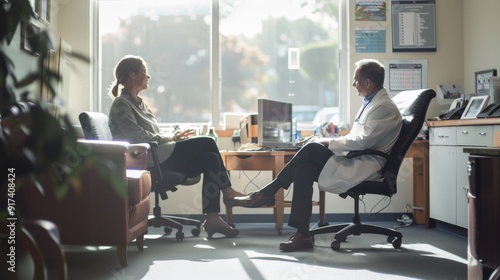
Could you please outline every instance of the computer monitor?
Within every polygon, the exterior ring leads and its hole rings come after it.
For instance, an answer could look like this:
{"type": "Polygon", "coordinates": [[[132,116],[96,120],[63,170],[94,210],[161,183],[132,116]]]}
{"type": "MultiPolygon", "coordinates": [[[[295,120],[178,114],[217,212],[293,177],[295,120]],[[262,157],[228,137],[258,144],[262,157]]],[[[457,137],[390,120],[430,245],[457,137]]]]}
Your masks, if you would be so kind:
{"type": "Polygon", "coordinates": [[[258,128],[258,143],[260,147],[272,149],[291,147],[295,145],[293,136],[292,103],[268,99],[259,98],[258,101],[258,114],[257,118],[258,128]]]}

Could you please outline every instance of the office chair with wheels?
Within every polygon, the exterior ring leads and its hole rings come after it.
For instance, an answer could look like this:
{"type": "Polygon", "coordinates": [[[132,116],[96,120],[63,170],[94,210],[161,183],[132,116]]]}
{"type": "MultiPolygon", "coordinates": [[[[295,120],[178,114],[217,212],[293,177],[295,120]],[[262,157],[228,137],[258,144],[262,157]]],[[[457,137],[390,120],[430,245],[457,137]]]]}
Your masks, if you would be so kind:
{"type": "Polygon", "coordinates": [[[155,202],[153,210],[153,214],[149,219],[149,226],[158,227],[163,226],[165,234],[170,234],[173,228],[177,229],[176,240],[181,240],[184,238],[183,225],[190,225],[195,226],[191,231],[192,235],[196,237],[200,235],[201,221],[185,217],[181,217],[166,215],[161,213],[161,208],[159,205],[159,197],[163,200],[168,199],[167,191],[176,192],[178,185],[192,185],[197,184],[200,180],[201,176],[198,176],[190,178],[179,172],[161,170],[158,155],[156,151],[157,143],[152,142],[151,146],[154,165],[150,170],[152,174],[152,190],[155,195],[155,202]]]}
{"type": "MultiPolygon", "coordinates": [[[[177,229],[176,236],[176,240],[180,241],[184,239],[183,225],[190,225],[195,226],[190,232],[196,237],[200,235],[201,221],[189,218],[166,215],[162,214],[160,204],[159,206],[160,198],[164,200],[168,199],[167,191],[173,192],[177,190],[176,186],[181,185],[193,185],[200,181],[200,176],[189,178],[179,172],[171,171],[161,171],[158,155],[156,148],[159,145],[155,142],[149,143],[150,151],[153,157],[154,167],[148,167],[152,177],[151,192],[154,192],[155,200],[153,208],[153,214],[148,217],[148,226],[159,227],[164,227],[165,234],[170,234],[173,228],[177,229]]],[[[83,112],[79,115],[79,119],[86,138],[98,140],[112,140],[112,136],[109,128],[107,115],[97,112],[83,112]]]]}
{"type": "Polygon", "coordinates": [[[336,233],[330,246],[334,250],[338,250],[342,242],[346,241],[348,236],[352,235],[371,234],[387,235],[387,242],[392,244],[395,249],[400,248],[402,241],[402,234],[395,230],[378,226],[365,224],[361,223],[359,212],[359,206],[360,196],[368,194],[372,194],[392,197],[397,191],[397,178],[400,167],[407,151],[421,130],[429,104],[436,95],[435,91],[431,89],[404,91],[395,96],[393,99],[400,110],[403,123],[399,137],[394,145],[389,155],[385,153],[373,150],[353,151],[347,154],[347,158],[354,158],[361,155],[369,154],[382,156],[387,160],[381,171],[383,179],[382,181],[365,181],[353,187],[346,192],[338,195],[345,199],[348,195],[354,199],[354,215],[351,224],[332,225],[310,229],[311,236],[324,233],[336,233]]]}

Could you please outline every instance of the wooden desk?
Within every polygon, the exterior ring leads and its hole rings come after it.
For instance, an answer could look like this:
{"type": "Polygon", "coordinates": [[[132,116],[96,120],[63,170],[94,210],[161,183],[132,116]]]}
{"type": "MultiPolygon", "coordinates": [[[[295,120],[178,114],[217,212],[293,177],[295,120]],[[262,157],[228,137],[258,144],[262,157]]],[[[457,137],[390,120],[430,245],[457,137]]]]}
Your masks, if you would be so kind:
{"type": "MultiPolygon", "coordinates": [[[[424,224],[427,229],[429,226],[429,189],[428,156],[428,140],[416,140],[412,145],[406,155],[406,157],[413,158],[413,208],[414,221],[419,224],[424,224]]],[[[264,152],[260,151],[251,152],[241,151],[222,151],[221,155],[227,170],[270,170],[274,179],[285,165],[293,156],[296,152],[272,151],[268,151],[264,152]]],[[[284,200],[284,189],[280,189],[276,195],[276,203],[273,209],[277,229],[280,234],[284,223],[284,207],[290,207],[291,202],[284,200]]],[[[313,206],[320,206],[320,221],[325,222],[325,197],[324,192],[320,192],[320,197],[319,201],[313,201],[313,206]]],[[[227,222],[232,224],[232,207],[226,207],[227,222]]]]}
{"type": "MultiPolygon", "coordinates": [[[[289,160],[295,155],[296,151],[222,151],[221,154],[222,158],[227,170],[265,170],[272,171],[272,177],[275,178],[289,160]]],[[[276,227],[279,234],[281,234],[284,221],[284,207],[291,207],[291,201],[284,201],[284,189],[282,187],[276,194],[276,202],[273,211],[276,223],[276,227]]],[[[232,207],[226,207],[226,219],[229,224],[232,224],[232,207]]],[[[324,202],[320,208],[320,213],[324,218],[324,202]]],[[[320,205],[320,201],[314,201],[312,205],[320,205]]],[[[322,192],[323,197],[324,199],[324,192],[322,192]]]]}
{"type": "Polygon", "coordinates": [[[415,140],[410,147],[405,156],[407,158],[413,158],[413,218],[415,223],[422,224],[427,228],[431,227],[429,216],[429,140],[415,140]]]}

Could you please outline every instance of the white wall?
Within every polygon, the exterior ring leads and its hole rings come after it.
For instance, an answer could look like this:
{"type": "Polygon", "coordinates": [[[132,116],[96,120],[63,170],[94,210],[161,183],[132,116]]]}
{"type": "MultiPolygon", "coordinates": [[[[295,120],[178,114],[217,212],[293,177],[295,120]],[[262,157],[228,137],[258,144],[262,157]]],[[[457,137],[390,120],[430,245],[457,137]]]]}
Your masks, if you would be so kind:
{"type": "MultiPolygon", "coordinates": [[[[435,89],[438,84],[456,84],[463,85],[464,60],[463,59],[464,50],[463,45],[464,38],[463,29],[463,10],[462,0],[436,0],[436,20],[437,52],[393,53],[392,49],[391,16],[388,10],[387,21],[383,22],[371,22],[355,21],[352,17],[350,20],[350,45],[352,48],[350,54],[350,64],[352,69],[354,62],[360,59],[369,57],[377,59],[382,62],[389,59],[406,59],[410,60],[427,59],[428,67],[427,87],[435,89]],[[354,47],[355,43],[354,32],[354,28],[369,28],[369,27],[386,29],[387,38],[386,45],[387,52],[382,54],[378,53],[371,54],[359,53],[355,53],[354,47]]],[[[427,116],[432,117],[437,116],[445,107],[439,105],[435,98],[430,107],[427,116]]],[[[357,98],[353,98],[351,104],[351,119],[355,115],[361,103],[361,99],[357,98]]],[[[349,1],[351,6],[349,11],[354,11],[354,5],[355,1],[349,1]]],[[[351,86],[351,96],[355,96],[355,90],[351,86]]],[[[351,77],[347,82],[353,83],[351,77]]],[[[391,1],[387,0],[388,6],[391,1]]]]}
{"type": "Polygon", "coordinates": [[[465,90],[470,93],[475,91],[474,81],[475,77],[474,72],[491,69],[496,69],[500,72],[500,33],[498,29],[500,25],[500,18],[499,14],[500,8],[500,1],[496,0],[463,0],[464,4],[464,43],[464,74],[465,90]]]}
{"type": "Polygon", "coordinates": [[[93,94],[94,90],[93,67],[94,60],[93,31],[93,20],[90,16],[94,1],[90,0],[83,1],[79,0],[52,0],[51,4],[51,12],[53,19],[51,23],[51,29],[57,42],[62,38],[66,42],[71,45],[73,53],[83,55],[91,60],[90,64],[81,60],[76,59],[72,59],[72,70],[68,73],[62,73],[63,77],[63,82],[69,83],[69,92],[61,92],[60,95],[64,103],[63,112],[69,115],[71,123],[78,124],[78,114],[83,111],[91,109],[91,105],[94,99],[93,94]]]}
{"type": "MultiPolygon", "coordinates": [[[[497,60],[489,58],[488,53],[493,53],[498,44],[480,44],[486,40],[493,40],[495,24],[486,22],[486,18],[493,22],[500,20],[492,14],[494,9],[488,7],[500,5],[497,0],[437,0],[437,52],[407,53],[393,53],[391,49],[392,38],[390,25],[391,19],[389,10],[387,21],[383,22],[366,22],[349,20],[349,39],[346,52],[349,60],[347,80],[343,82],[352,85],[352,69],[354,62],[362,58],[370,57],[383,61],[387,59],[428,59],[428,87],[435,89],[438,84],[461,84],[466,86],[466,91],[472,91],[473,74],[475,70],[489,69],[499,64],[497,60]],[[386,45],[388,51],[382,54],[378,53],[368,54],[354,52],[354,29],[360,27],[370,27],[385,28],[387,35],[386,45]],[[464,14],[464,4],[467,5],[468,14],[464,14]],[[471,39],[465,40],[464,35],[468,35],[471,39]],[[476,53],[483,58],[477,59],[476,53]],[[468,50],[464,56],[465,46],[468,50]],[[489,16],[483,13],[490,12],[489,16]],[[466,65],[468,71],[464,71],[466,65]]],[[[94,50],[92,45],[93,27],[90,26],[92,22],[90,16],[94,0],[85,1],[71,0],[54,0],[56,9],[57,26],[52,26],[57,38],[61,37],[73,46],[74,50],[95,58],[94,50]]],[[[68,103],[68,111],[72,119],[76,122],[78,113],[84,110],[94,109],[92,105],[92,93],[94,89],[90,67],[77,65],[72,82],[68,103]]],[[[351,91],[350,114],[352,120],[361,103],[353,88],[348,86],[351,91]]],[[[429,111],[428,117],[436,116],[447,107],[440,106],[434,101],[429,111]]],[[[350,16],[354,11],[354,1],[348,1],[350,16]]]]}
{"type": "MultiPolygon", "coordinates": [[[[353,63],[361,58],[372,57],[382,61],[388,59],[428,59],[428,87],[435,89],[438,84],[463,84],[466,92],[473,92],[474,71],[500,68],[500,57],[498,53],[500,42],[497,29],[500,24],[500,17],[496,14],[500,9],[500,2],[496,0],[437,0],[437,52],[426,53],[391,53],[390,11],[386,22],[357,22],[352,19],[349,20],[349,73],[352,72],[353,63]],[[355,27],[381,27],[387,29],[387,52],[382,54],[360,54],[354,52],[354,31],[355,27]]],[[[93,57],[93,49],[91,41],[92,31],[90,13],[93,1],[67,0],[52,0],[58,6],[56,35],[63,38],[71,44],[74,49],[93,57]]],[[[91,109],[93,87],[91,68],[82,67],[72,80],[71,91],[68,102],[68,112],[76,124],[78,112],[91,109]]],[[[199,185],[180,188],[167,203],[162,203],[165,212],[180,214],[200,214],[201,192],[199,185]]],[[[412,201],[412,191],[411,160],[405,160],[399,179],[399,191],[385,212],[400,212],[406,204],[412,201]]],[[[340,199],[337,195],[327,194],[327,213],[351,213],[353,201],[340,199]]],[[[350,115],[352,120],[361,103],[353,88],[349,86],[351,90],[350,115]]],[[[232,178],[236,189],[243,189],[246,184],[244,173],[232,172],[232,178]]],[[[440,106],[435,99],[429,110],[428,117],[436,116],[446,107],[440,106]]],[[[234,213],[270,213],[270,209],[249,209],[235,208],[234,213]]],[[[255,181],[260,188],[270,180],[270,175],[264,175],[255,181]]],[[[221,139],[221,149],[234,147],[229,139],[221,139]]],[[[367,206],[368,212],[379,198],[370,199],[367,206]]],[[[354,1],[349,1],[349,15],[354,14],[354,1]]],[[[346,83],[350,85],[352,74],[349,74],[346,83]]],[[[389,4],[391,0],[385,0],[389,4]]]]}

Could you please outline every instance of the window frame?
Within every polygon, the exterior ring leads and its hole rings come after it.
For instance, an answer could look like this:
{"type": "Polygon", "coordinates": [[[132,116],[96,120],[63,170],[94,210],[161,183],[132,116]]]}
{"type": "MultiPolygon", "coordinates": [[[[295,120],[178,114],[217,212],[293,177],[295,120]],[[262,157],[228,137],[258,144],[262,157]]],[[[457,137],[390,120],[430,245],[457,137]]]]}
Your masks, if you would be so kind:
{"type": "MultiPolygon", "coordinates": [[[[219,0],[212,0],[212,6],[211,10],[212,14],[210,41],[210,45],[212,49],[210,55],[210,74],[211,108],[211,126],[213,126],[218,130],[224,130],[224,124],[221,118],[221,77],[220,52],[220,36],[214,36],[214,34],[219,34],[220,12],[219,0]]],[[[349,51],[348,16],[347,10],[349,6],[348,0],[338,0],[339,8],[339,27],[338,62],[337,67],[339,75],[339,86],[338,90],[339,96],[340,120],[348,124],[350,103],[348,84],[344,81],[349,81],[348,74],[350,70],[348,55],[349,51]]],[[[100,93],[102,86],[102,78],[103,72],[100,63],[95,63],[91,74],[95,82],[94,93],[90,98],[91,106],[101,113],[103,110],[103,105],[101,99],[104,92],[100,93]]],[[[96,61],[100,62],[99,26],[99,0],[93,0],[93,20],[91,26],[94,35],[91,39],[94,53],[96,54],[96,61]]],[[[160,123],[160,128],[169,128],[179,123],[160,123]]],[[[185,125],[201,126],[201,123],[181,123],[185,125]]]]}

